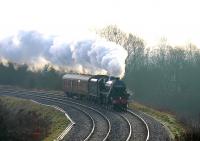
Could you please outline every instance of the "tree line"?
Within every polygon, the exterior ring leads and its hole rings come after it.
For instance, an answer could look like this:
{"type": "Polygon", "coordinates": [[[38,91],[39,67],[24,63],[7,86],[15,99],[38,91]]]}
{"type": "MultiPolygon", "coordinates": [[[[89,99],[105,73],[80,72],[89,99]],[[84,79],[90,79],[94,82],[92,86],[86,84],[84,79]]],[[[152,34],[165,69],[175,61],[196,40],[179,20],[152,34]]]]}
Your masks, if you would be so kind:
{"type": "Polygon", "coordinates": [[[98,34],[110,41],[116,42],[116,43],[121,45],[128,51],[128,56],[126,62],[126,71],[124,79],[128,87],[128,88],[132,90],[134,94],[133,98],[141,102],[155,106],[157,106],[168,109],[175,109],[175,111],[184,114],[196,114],[200,111],[200,107],[198,106],[198,102],[200,99],[199,91],[200,93],[200,49],[196,46],[194,44],[190,43],[184,46],[173,46],[169,44],[165,38],[162,38],[158,44],[152,47],[148,47],[143,39],[133,35],[132,33],[126,33],[121,30],[115,25],[111,25],[97,31],[98,34]]]}
{"type": "Polygon", "coordinates": [[[23,65],[19,66],[15,64],[12,63],[8,63],[6,66],[2,64],[0,64],[0,84],[8,85],[12,85],[19,86],[26,88],[33,88],[48,89],[61,90],[62,86],[61,77],[62,79],[62,74],[57,72],[55,69],[47,65],[41,70],[36,72],[30,71],[29,72],[28,67],[27,65],[23,65]]]}

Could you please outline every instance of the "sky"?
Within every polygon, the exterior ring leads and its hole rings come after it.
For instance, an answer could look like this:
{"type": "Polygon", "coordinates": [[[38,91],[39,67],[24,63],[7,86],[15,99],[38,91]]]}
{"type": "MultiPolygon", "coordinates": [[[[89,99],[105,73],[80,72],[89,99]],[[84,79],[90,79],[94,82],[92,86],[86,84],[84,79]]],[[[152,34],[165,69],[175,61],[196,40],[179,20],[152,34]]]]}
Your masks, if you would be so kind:
{"type": "Polygon", "coordinates": [[[150,45],[154,45],[163,37],[167,38],[169,43],[177,45],[186,44],[191,42],[200,47],[200,19],[197,14],[200,13],[199,2],[198,0],[0,0],[0,38],[14,33],[19,30],[35,30],[49,34],[61,35],[68,34],[72,35],[88,33],[89,30],[104,27],[107,25],[114,24],[126,32],[130,32],[142,38],[150,45]]]}

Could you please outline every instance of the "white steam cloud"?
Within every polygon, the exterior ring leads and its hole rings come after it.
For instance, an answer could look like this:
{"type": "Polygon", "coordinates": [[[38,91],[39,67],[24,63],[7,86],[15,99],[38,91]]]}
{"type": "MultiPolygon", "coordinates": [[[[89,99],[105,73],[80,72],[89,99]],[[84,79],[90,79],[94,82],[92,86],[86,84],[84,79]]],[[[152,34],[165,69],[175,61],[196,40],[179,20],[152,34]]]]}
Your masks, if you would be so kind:
{"type": "Polygon", "coordinates": [[[36,70],[42,69],[46,64],[50,65],[54,67],[58,70],[67,71],[71,71],[79,73],[102,74],[106,74],[121,77],[124,75],[125,69],[125,60],[127,56],[126,50],[122,47],[114,43],[105,41],[105,40],[95,37],[85,39],[73,40],[68,39],[55,36],[46,36],[35,31],[20,31],[17,35],[11,36],[0,40],[0,62],[5,65],[7,61],[8,62],[12,62],[19,65],[26,64],[29,66],[29,69],[36,70]]]}

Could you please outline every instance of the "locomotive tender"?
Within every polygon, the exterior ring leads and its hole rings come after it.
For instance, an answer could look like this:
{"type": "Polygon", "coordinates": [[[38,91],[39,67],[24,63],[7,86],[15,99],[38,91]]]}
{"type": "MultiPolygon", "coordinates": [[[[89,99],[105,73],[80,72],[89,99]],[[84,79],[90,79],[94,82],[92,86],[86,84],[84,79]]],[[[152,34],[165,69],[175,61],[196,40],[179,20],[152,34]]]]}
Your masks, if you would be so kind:
{"type": "Polygon", "coordinates": [[[67,74],[63,76],[63,87],[65,94],[69,97],[79,97],[80,99],[85,98],[92,100],[101,104],[104,105],[113,107],[115,109],[121,109],[126,110],[127,108],[127,102],[129,95],[126,91],[126,87],[123,81],[116,77],[109,76],[105,75],[91,75],[71,74],[67,74]]]}

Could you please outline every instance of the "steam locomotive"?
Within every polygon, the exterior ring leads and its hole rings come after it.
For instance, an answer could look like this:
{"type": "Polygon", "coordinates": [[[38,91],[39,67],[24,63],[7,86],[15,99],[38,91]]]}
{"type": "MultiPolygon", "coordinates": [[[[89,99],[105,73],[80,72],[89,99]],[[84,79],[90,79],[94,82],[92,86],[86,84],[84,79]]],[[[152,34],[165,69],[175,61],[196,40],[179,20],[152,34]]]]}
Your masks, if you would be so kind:
{"type": "Polygon", "coordinates": [[[125,110],[127,109],[127,102],[129,95],[126,90],[126,87],[123,81],[116,77],[109,76],[105,75],[91,75],[71,74],[67,74],[63,76],[63,89],[67,97],[77,97],[81,99],[85,98],[106,106],[111,107],[114,109],[118,109],[125,110]]]}

